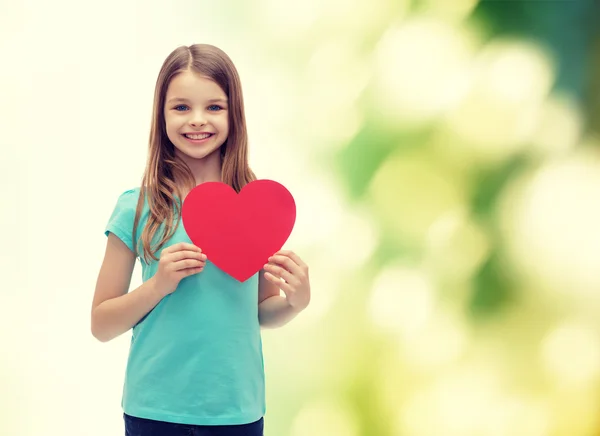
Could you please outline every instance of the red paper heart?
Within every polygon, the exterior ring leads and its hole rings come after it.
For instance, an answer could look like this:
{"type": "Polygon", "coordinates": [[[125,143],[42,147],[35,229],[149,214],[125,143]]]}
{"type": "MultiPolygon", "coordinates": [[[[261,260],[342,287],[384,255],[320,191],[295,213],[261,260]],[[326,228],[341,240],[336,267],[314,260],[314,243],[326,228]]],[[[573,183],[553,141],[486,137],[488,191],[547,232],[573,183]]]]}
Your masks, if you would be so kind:
{"type": "Polygon", "coordinates": [[[296,217],[296,204],[291,194],[282,184],[269,180],[256,180],[243,187],[239,194],[227,184],[219,182],[208,182],[198,185],[187,195],[182,206],[182,219],[184,228],[192,242],[202,250],[210,261],[222,270],[241,282],[246,280],[259,271],[273,254],[282,248],[292,231],[296,217]]]}

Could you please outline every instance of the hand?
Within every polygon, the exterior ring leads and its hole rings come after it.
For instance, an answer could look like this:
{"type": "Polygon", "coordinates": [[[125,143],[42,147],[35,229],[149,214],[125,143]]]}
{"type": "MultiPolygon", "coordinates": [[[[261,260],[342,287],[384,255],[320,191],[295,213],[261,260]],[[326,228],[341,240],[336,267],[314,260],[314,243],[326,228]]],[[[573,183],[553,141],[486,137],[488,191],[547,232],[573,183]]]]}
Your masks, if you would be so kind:
{"type": "Polygon", "coordinates": [[[264,266],[265,273],[264,277],[271,282],[276,284],[285,294],[289,305],[298,310],[302,310],[306,308],[310,301],[310,284],[309,280],[308,267],[295,253],[285,250],[281,250],[268,259],[269,263],[264,266]]]}
{"type": "Polygon", "coordinates": [[[193,244],[183,243],[177,243],[162,250],[158,265],[158,270],[153,278],[156,284],[156,288],[162,296],[169,295],[175,291],[180,281],[184,278],[202,271],[206,263],[206,255],[202,253],[201,249],[193,244]]]}

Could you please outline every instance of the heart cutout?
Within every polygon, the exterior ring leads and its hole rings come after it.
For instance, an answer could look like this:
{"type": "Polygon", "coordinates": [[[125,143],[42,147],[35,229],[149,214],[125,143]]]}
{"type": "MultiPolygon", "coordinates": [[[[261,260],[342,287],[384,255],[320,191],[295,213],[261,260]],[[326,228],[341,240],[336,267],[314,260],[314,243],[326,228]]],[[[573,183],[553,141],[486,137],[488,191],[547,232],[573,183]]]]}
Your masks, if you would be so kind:
{"type": "Polygon", "coordinates": [[[197,186],[187,195],[182,206],[182,218],[184,229],[195,246],[200,247],[210,261],[220,269],[242,283],[262,269],[271,255],[280,250],[289,237],[294,226],[296,218],[296,204],[291,194],[283,185],[271,180],[256,180],[244,186],[239,194],[227,184],[219,182],[206,182],[197,186]]]}

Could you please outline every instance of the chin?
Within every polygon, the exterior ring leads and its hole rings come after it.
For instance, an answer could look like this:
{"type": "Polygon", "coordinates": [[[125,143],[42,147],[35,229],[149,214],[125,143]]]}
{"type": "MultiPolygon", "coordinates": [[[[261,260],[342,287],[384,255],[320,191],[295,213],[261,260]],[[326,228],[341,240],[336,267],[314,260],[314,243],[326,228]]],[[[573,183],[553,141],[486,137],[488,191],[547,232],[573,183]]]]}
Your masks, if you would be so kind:
{"type": "Polygon", "coordinates": [[[210,150],[194,149],[190,149],[187,147],[176,147],[179,153],[182,157],[191,159],[198,160],[204,159],[217,153],[220,151],[220,147],[210,150]]]}

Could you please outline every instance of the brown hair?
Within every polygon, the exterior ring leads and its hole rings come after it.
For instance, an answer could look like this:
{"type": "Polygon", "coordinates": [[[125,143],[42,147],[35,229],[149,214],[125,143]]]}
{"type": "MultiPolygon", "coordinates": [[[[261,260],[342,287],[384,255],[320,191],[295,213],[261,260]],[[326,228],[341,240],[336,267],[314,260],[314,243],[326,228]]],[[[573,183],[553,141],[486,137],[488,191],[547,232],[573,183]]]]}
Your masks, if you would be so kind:
{"type": "Polygon", "coordinates": [[[218,48],[208,44],[196,44],[188,47],[182,46],[175,49],[165,60],[159,73],[155,88],[147,164],[143,176],[133,225],[133,244],[138,254],[139,245],[136,241],[136,234],[145,198],[147,197],[149,208],[149,216],[140,238],[143,251],[141,256],[147,264],[149,259],[158,260],[155,254],[169,239],[178,228],[182,205],[175,201],[175,195],[183,200],[182,192],[188,192],[196,186],[192,172],[184,162],[176,156],[174,146],[169,139],[166,132],[164,109],[166,93],[170,82],[174,77],[184,71],[192,71],[209,78],[217,83],[228,97],[229,130],[227,139],[221,147],[222,159],[221,180],[238,192],[248,183],[256,179],[248,164],[248,141],[241,84],[237,70],[228,55],[218,48]],[[164,225],[162,237],[155,247],[150,246],[161,225],[164,225]],[[176,180],[184,183],[185,191],[177,185],[176,180]]]}

